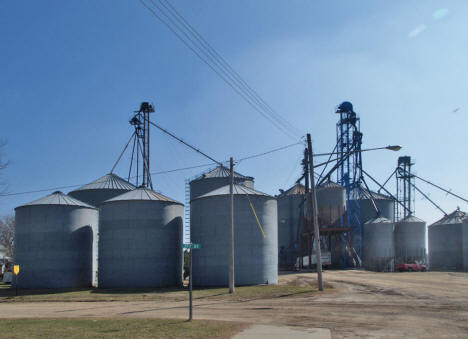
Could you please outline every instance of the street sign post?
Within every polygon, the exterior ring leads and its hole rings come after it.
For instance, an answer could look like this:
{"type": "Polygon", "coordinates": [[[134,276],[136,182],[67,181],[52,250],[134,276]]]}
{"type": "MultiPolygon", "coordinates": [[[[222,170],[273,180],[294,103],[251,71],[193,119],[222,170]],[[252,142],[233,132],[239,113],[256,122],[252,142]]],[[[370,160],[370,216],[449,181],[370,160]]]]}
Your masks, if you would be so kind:
{"type": "Polygon", "coordinates": [[[193,259],[192,254],[192,250],[201,248],[201,244],[195,244],[189,243],[191,244],[183,244],[182,247],[184,249],[190,249],[190,262],[189,271],[190,269],[189,276],[189,321],[191,321],[193,317],[192,318],[193,311],[192,290],[192,263],[193,259]]]}
{"type": "Polygon", "coordinates": [[[187,249],[199,249],[201,248],[201,244],[184,244],[183,243],[182,248],[187,249]]]}
{"type": "Polygon", "coordinates": [[[20,265],[14,265],[13,272],[15,276],[15,291],[16,297],[18,294],[18,275],[20,271],[20,265]]]}

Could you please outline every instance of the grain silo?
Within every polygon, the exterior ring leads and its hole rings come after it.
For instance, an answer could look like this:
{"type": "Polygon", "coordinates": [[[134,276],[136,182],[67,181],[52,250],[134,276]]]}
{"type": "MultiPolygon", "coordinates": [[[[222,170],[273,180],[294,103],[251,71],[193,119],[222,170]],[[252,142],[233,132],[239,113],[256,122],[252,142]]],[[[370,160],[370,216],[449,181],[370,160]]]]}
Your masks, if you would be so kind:
{"type": "Polygon", "coordinates": [[[286,191],[280,190],[281,194],[277,196],[278,216],[278,253],[279,267],[285,269],[292,268],[296,262],[296,259],[300,254],[301,234],[303,230],[304,216],[305,186],[298,183],[286,191]]]}
{"type": "Polygon", "coordinates": [[[135,189],[135,186],[118,176],[112,173],[110,173],[90,183],[68,193],[74,198],[92,205],[97,206],[104,201],[112,198],[129,191],[135,189]]]}
{"type": "Polygon", "coordinates": [[[394,264],[394,223],[390,220],[383,217],[376,217],[363,224],[363,268],[374,271],[389,271],[393,270],[394,264]]]}
{"type": "Polygon", "coordinates": [[[99,231],[99,287],[104,288],[158,287],[169,286],[181,286],[182,282],[183,252],[182,248],[183,234],[183,204],[169,198],[150,189],[141,187],[103,202],[100,206],[99,231]]]}
{"type": "MultiPolygon", "coordinates": [[[[317,203],[319,223],[321,228],[329,228],[346,227],[347,223],[346,212],[346,188],[332,181],[328,181],[317,187],[316,193],[317,195],[317,203]]],[[[342,267],[343,263],[343,258],[345,254],[345,249],[343,245],[342,233],[338,233],[332,232],[327,235],[325,239],[325,245],[330,253],[331,257],[331,263],[333,267],[342,267]]]]}
{"type": "Polygon", "coordinates": [[[395,255],[396,263],[403,263],[426,262],[426,223],[422,220],[414,216],[410,215],[395,224],[395,255]]]}
{"type": "Polygon", "coordinates": [[[468,214],[465,214],[464,222],[462,228],[463,240],[463,246],[462,244],[463,250],[463,270],[468,273],[468,214]]]}
{"type": "MultiPolygon", "coordinates": [[[[239,185],[234,185],[234,219],[235,285],[276,284],[278,280],[278,243],[277,202],[275,198],[250,188],[239,185]],[[264,232],[264,238],[249,203],[249,199],[253,206],[264,232]]],[[[201,249],[193,251],[193,284],[199,286],[228,286],[229,256],[230,205],[229,184],[191,200],[191,242],[201,244],[201,249]]]]}
{"type": "Polygon", "coordinates": [[[454,270],[458,271],[463,270],[464,266],[463,230],[466,229],[466,221],[468,214],[459,210],[456,210],[452,213],[445,216],[440,220],[429,226],[428,231],[429,259],[430,270],[454,270]]]}
{"type": "Polygon", "coordinates": [[[98,212],[96,208],[57,191],[50,195],[16,208],[15,223],[16,223],[14,260],[21,268],[18,284],[19,288],[66,288],[89,287],[93,284],[93,275],[96,270],[96,256],[93,252],[93,243],[96,238],[98,223],[98,212]]]}
{"type": "MultiPolygon", "coordinates": [[[[230,176],[230,169],[223,166],[219,166],[199,176],[190,182],[190,198],[191,200],[214,190],[229,184],[230,176]]],[[[245,176],[234,171],[234,183],[237,184],[242,184],[242,185],[250,188],[254,188],[254,177],[245,176]]]]}
{"type": "Polygon", "coordinates": [[[328,181],[317,187],[316,193],[317,197],[317,204],[320,227],[329,226],[329,227],[342,225],[342,221],[346,208],[346,188],[338,184],[331,181],[328,181]]]}
{"type": "Polygon", "coordinates": [[[368,189],[362,189],[361,201],[361,205],[360,210],[362,223],[374,218],[378,215],[372,203],[371,196],[380,212],[379,215],[393,222],[394,220],[394,204],[395,202],[393,198],[389,196],[380,193],[374,192],[369,193],[368,189]]]}

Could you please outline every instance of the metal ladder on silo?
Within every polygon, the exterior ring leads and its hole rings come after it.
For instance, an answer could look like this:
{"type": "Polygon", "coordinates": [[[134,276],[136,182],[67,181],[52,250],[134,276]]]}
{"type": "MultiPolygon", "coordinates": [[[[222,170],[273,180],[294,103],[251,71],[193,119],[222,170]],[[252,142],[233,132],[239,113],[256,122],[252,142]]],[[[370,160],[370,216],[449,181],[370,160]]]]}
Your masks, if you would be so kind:
{"type": "Polygon", "coordinates": [[[184,243],[190,243],[190,183],[189,185],[190,179],[185,179],[185,195],[184,220],[184,243]]]}

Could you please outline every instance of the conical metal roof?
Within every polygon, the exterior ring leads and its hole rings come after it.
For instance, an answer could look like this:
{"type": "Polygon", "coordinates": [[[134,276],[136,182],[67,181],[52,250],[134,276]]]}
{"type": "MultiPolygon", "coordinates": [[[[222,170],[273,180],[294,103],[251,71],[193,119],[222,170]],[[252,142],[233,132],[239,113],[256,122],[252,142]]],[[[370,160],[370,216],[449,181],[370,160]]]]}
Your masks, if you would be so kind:
{"type": "MultiPolygon", "coordinates": [[[[271,196],[267,194],[253,189],[245,186],[244,185],[234,184],[233,187],[233,194],[236,195],[253,195],[271,197],[271,196]]],[[[225,195],[229,195],[230,193],[230,185],[226,185],[226,186],[221,187],[214,190],[210,192],[195,198],[196,199],[213,196],[225,195]]]]}
{"type": "MultiPolygon", "coordinates": [[[[229,168],[223,166],[219,166],[209,171],[205,173],[204,173],[193,180],[192,181],[200,180],[210,178],[226,178],[230,176],[230,172],[229,168]]],[[[240,178],[248,180],[253,180],[253,177],[245,176],[237,172],[234,172],[234,177],[236,178],[240,178]]]]}
{"type": "Polygon", "coordinates": [[[72,191],[72,192],[84,190],[97,190],[106,189],[127,190],[134,190],[136,187],[124,179],[112,173],[109,173],[98,179],[77,189],[72,191]]]}
{"type": "Polygon", "coordinates": [[[177,201],[165,196],[150,189],[145,187],[140,187],[128,192],[127,192],[105,201],[104,203],[115,201],[132,201],[137,200],[142,201],[162,201],[171,202],[183,205],[183,204],[177,201]]]}
{"type": "Polygon", "coordinates": [[[57,205],[76,206],[90,208],[96,208],[93,206],[85,203],[69,196],[60,191],[56,191],[56,192],[26,204],[17,207],[17,208],[29,206],[40,205],[57,205]]]}
{"type": "MultiPolygon", "coordinates": [[[[390,196],[386,195],[372,191],[370,191],[372,194],[372,198],[375,200],[395,200],[390,196]]],[[[361,188],[361,199],[371,199],[371,195],[367,189],[363,188],[361,188]]],[[[351,200],[355,200],[358,199],[358,189],[353,189],[355,190],[351,191],[350,198],[351,200]]]]}
{"type": "Polygon", "coordinates": [[[305,193],[305,186],[299,183],[296,183],[296,184],[287,190],[286,191],[282,191],[279,196],[298,195],[304,195],[305,193]]]}
{"type": "Polygon", "coordinates": [[[426,222],[421,219],[420,219],[413,215],[408,215],[408,216],[399,221],[399,223],[406,222],[425,223],[426,222]]]}
{"type": "Polygon", "coordinates": [[[388,223],[393,223],[392,221],[384,217],[380,216],[371,219],[365,222],[365,224],[369,224],[388,223]]]}
{"type": "Polygon", "coordinates": [[[345,187],[335,182],[329,180],[323,183],[317,187],[318,189],[327,188],[337,188],[344,189],[345,187]]]}
{"type": "Polygon", "coordinates": [[[468,218],[468,214],[465,212],[461,211],[458,209],[448,215],[444,216],[443,218],[436,222],[431,225],[431,227],[434,226],[444,225],[451,224],[460,224],[464,222],[464,220],[468,218]]]}

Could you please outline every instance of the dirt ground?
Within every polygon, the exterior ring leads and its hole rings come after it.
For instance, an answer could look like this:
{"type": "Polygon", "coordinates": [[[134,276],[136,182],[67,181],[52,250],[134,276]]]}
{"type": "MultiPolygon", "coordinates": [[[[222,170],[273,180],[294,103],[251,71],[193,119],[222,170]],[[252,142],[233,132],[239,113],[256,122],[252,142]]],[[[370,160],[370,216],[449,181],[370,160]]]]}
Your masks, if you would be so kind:
{"type": "MultiPolygon", "coordinates": [[[[377,273],[362,271],[326,271],[323,276],[327,287],[324,292],[289,295],[273,298],[253,298],[242,300],[227,300],[199,299],[195,300],[194,318],[199,319],[227,320],[243,322],[308,327],[323,327],[331,329],[333,338],[468,338],[468,273],[427,272],[411,273],[377,273]]],[[[187,317],[187,301],[128,301],[98,302],[0,302],[0,318],[44,318],[76,317],[183,318],[187,317]]],[[[280,284],[316,285],[316,273],[297,273],[280,275],[280,284]]]]}

